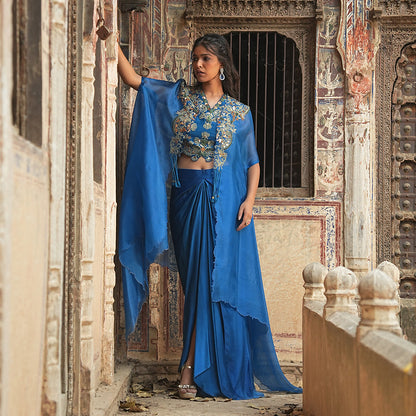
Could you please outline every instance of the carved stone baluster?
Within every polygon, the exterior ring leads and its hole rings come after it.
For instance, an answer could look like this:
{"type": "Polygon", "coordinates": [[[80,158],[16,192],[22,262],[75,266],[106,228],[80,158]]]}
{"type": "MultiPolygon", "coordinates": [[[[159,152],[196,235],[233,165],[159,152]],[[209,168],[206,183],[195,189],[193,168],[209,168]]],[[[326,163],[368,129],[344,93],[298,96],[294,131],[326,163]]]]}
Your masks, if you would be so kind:
{"type": "Polygon", "coordinates": [[[397,288],[396,283],[392,280],[390,276],[380,269],[375,269],[362,278],[358,287],[360,296],[361,319],[357,331],[357,337],[358,339],[365,335],[369,330],[384,330],[392,332],[402,337],[402,331],[399,325],[396,313],[398,305],[396,300],[397,288]]]}
{"type": "Polygon", "coordinates": [[[356,295],[356,289],[358,281],[356,275],[348,269],[340,266],[330,271],[327,275],[324,282],[325,288],[325,294],[327,301],[324,310],[324,319],[336,312],[348,312],[357,315],[358,313],[357,306],[354,300],[356,295]]]}
{"type": "Polygon", "coordinates": [[[400,272],[398,268],[392,263],[388,261],[383,261],[385,262],[380,263],[377,268],[378,269],[382,271],[391,277],[396,286],[395,300],[397,301],[397,308],[396,313],[397,315],[400,311],[400,295],[399,291],[400,279],[400,272]]]}
{"type": "Polygon", "coordinates": [[[304,286],[305,290],[304,300],[314,300],[319,301],[326,302],[326,298],[324,294],[324,286],[323,282],[327,273],[327,268],[318,262],[308,264],[303,271],[304,286]]]}

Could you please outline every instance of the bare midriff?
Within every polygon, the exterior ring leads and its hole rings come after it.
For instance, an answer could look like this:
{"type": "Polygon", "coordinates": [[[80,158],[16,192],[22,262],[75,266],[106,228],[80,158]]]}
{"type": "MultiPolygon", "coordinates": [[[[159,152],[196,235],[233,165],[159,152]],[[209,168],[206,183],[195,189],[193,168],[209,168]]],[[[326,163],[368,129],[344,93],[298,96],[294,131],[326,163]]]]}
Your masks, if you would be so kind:
{"type": "Polygon", "coordinates": [[[191,158],[183,154],[179,157],[178,164],[178,169],[182,169],[205,170],[214,168],[213,167],[213,161],[208,162],[202,157],[201,157],[196,161],[192,161],[191,158]]]}

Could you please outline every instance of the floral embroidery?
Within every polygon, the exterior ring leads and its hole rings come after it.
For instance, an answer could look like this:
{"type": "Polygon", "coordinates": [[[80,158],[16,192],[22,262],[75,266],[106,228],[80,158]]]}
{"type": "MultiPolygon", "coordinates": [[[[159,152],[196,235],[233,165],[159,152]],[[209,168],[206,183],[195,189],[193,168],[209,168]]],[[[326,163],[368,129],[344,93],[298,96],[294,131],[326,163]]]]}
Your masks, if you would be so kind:
{"type": "Polygon", "coordinates": [[[204,131],[201,135],[201,138],[194,138],[192,142],[185,140],[183,143],[182,153],[190,157],[192,161],[197,161],[202,156],[207,162],[211,162],[214,157],[215,139],[209,139],[209,133],[204,131]]]}
{"type": "Polygon", "coordinates": [[[193,87],[189,87],[184,83],[182,83],[179,94],[179,98],[183,105],[182,109],[178,111],[172,125],[174,136],[171,140],[170,145],[170,152],[177,157],[183,153],[189,155],[195,162],[201,155],[208,161],[214,160],[214,169],[220,170],[226,161],[227,155],[226,151],[232,143],[233,135],[236,130],[234,124],[235,121],[244,119],[250,108],[227,95],[225,93],[215,106],[211,109],[204,94],[200,89],[193,87]],[[198,126],[202,122],[202,128],[207,131],[200,132],[200,137],[190,132],[197,132],[198,126]],[[192,149],[195,145],[197,148],[192,149]]]}

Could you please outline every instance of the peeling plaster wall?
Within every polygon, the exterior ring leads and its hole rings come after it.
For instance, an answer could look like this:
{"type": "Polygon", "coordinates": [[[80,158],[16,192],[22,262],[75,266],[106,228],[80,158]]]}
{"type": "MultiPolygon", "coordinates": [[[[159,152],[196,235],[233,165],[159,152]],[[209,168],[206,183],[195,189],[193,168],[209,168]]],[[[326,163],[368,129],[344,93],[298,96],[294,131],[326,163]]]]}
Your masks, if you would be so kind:
{"type": "Polygon", "coordinates": [[[9,370],[4,392],[7,396],[6,414],[14,414],[16,408],[20,415],[33,414],[33,409],[39,409],[40,405],[45,342],[44,335],[46,318],[45,301],[48,270],[49,215],[49,178],[48,171],[49,159],[45,149],[38,149],[23,139],[15,137],[12,169],[13,173],[11,207],[11,238],[9,242],[11,249],[8,309],[5,314],[9,321],[8,330],[5,335],[7,339],[7,359],[9,370]],[[21,394],[24,390],[28,400],[22,400],[21,394]]]}
{"type": "MultiPolygon", "coordinates": [[[[11,119],[11,73],[7,69],[2,75],[4,85],[9,83],[8,96],[3,99],[3,110],[0,117],[8,135],[1,138],[8,152],[3,156],[10,161],[6,164],[7,174],[5,181],[1,185],[4,193],[2,203],[7,204],[8,218],[8,233],[3,234],[3,244],[8,245],[9,260],[2,272],[3,276],[7,276],[6,285],[7,300],[6,309],[1,316],[5,326],[2,348],[2,366],[4,374],[2,393],[4,400],[2,407],[3,414],[30,415],[39,413],[41,405],[45,339],[46,307],[46,295],[49,253],[50,195],[50,156],[48,150],[48,129],[42,129],[42,147],[35,146],[29,141],[31,132],[27,132],[27,138],[20,137],[11,119]],[[22,401],[22,391],[26,393],[22,401]]],[[[42,38],[42,96],[45,109],[42,113],[42,123],[46,125],[48,121],[47,103],[49,99],[48,82],[48,51],[47,47],[49,38],[48,27],[49,15],[45,13],[41,34],[42,38]]],[[[4,44],[2,68],[12,68],[11,42],[4,44]]],[[[11,7],[2,6],[5,18],[11,21],[11,7]]],[[[3,28],[11,26],[4,21],[3,28]]]]}
{"type": "MultiPolygon", "coordinates": [[[[115,33],[106,43],[100,43],[103,53],[97,69],[101,75],[100,145],[97,150],[93,147],[94,70],[96,59],[96,2],[87,6],[65,0],[41,1],[41,40],[39,46],[41,53],[41,120],[36,122],[42,126],[41,145],[32,144],[30,130],[22,138],[12,120],[13,63],[12,2],[0,4],[0,63],[1,67],[0,80],[2,98],[0,105],[0,358],[0,413],[7,415],[41,415],[91,414],[91,400],[99,384],[112,384],[114,372],[114,321],[113,304],[115,236],[115,90],[117,82],[115,33]],[[71,214],[75,220],[71,234],[82,236],[80,243],[71,247],[72,258],[81,262],[81,276],[69,276],[70,270],[65,270],[66,222],[71,214]],[[82,94],[68,102],[69,77],[68,50],[72,52],[82,49],[78,57],[82,57],[81,73],[77,72],[75,82],[82,94]],[[73,38],[75,49],[69,43],[69,21],[84,17],[87,21],[91,36],[73,38]],[[70,190],[76,212],[68,212],[66,181],[70,174],[81,185],[70,190]],[[76,133],[72,165],[67,164],[68,137],[67,132],[71,125],[76,133]],[[101,163],[98,167],[102,180],[94,181],[94,150],[101,163]],[[68,309],[72,308],[71,316],[74,332],[69,332],[68,309]],[[73,105],[78,106],[71,119],[73,105]]],[[[103,4],[107,25],[111,28],[116,24],[116,0],[105,0],[103,4]]]]}
{"type": "Polygon", "coordinates": [[[3,1],[0,5],[0,65],[2,69],[0,72],[0,92],[1,96],[0,103],[0,363],[0,414],[6,414],[6,409],[8,405],[8,399],[5,389],[10,369],[7,363],[7,354],[9,350],[8,339],[10,330],[9,327],[9,320],[5,319],[5,311],[9,305],[9,285],[5,284],[10,280],[10,247],[9,243],[10,237],[10,208],[7,197],[11,191],[11,177],[10,158],[12,142],[12,134],[11,123],[12,115],[10,109],[9,101],[11,96],[11,86],[9,81],[12,76],[12,61],[9,53],[12,43],[11,27],[6,23],[10,21],[11,13],[11,5],[7,5],[3,1]]]}

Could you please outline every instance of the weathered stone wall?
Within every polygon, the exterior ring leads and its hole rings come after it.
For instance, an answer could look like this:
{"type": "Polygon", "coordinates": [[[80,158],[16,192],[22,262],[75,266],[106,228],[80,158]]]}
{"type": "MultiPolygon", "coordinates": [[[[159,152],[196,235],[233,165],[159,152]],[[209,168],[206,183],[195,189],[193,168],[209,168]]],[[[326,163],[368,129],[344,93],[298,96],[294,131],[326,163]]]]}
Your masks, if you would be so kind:
{"type": "MultiPolygon", "coordinates": [[[[2,414],[32,414],[39,413],[41,405],[44,355],[45,351],[46,294],[49,258],[50,192],[50,155],[48,151],[48,130],[43,128],[42,146],[36,146],[30,142],[31,131],[26,132],[26,138],[19,137],[17,129],[12,123],[11,100],[13,83],[12,70],[12,16],[11,3],[1,5],[2,27],[2,38],[1,70],[2,97],[1,126],[2,172],[0,198],[4,220],[1,235],[1,245],[8,248],[3,253],[9,258],[1,265],[5,292],[2,296],[5,302],[1,317],[3,327],[1,345],[2,389],[2,399],[1,406],[2,414]],[[22,400],[21,391],[26,391],[28,400],[22,400]]],[[[47,45],[49,38],[47,27],[50,15],[45,15],[46,24],[41,33],[47,45]]],[[[44,88],[42,96],[46,107],[49,98],[48,88],[44,88]]],[[[48,49],[41,48],[42,61],[48,60],[48,49]]],[[[49,114],[44,110],[41,122],[47,122],[49,114]]]]}
{"type": "MultiPolygon", "coordinates": [[[[91,414],[91,399],[100,383],[112,383],[114,371],[113,285],[115,281],[113,257],[115,252],[115,90],[117,83],[115,34],[102,46],[98,60],[96,28],[98,0],[87,5],[65,0],[41,1],[40,20],[35,25],[41,32],[40,43],[42,88],[39,87],[41,119],[35,121],[42,126],[42,137],[33,144],[30,129],[21,136],[12,119],[13,65],[13,17],[12,2],[0,5],[1,27],[0,32],[1,98],[0,109],[0,343],[0,414],[11,415],[39,415],[91,414]],[[69,270],[65,253],[70,253],[72,262],[81,264],[79,277],[76,268],[69,270]],[[94,84],[95,78],[100,80],[100,96],[93,100],[98,85],[94,84]],[[74,133],[74,142],[68,146],[69,130],[74,133]],[[71,36],[68,22],[73,23],[71,36]],[[74,237],[68,243],[69,233],[74,237]],[[73,224],[68,232],[67,223],[73,224]]],[[[107,25],[111,31],[116,25],[116,0],[101,2],[107,25]]]]}
{"type": "MultiPolygon", "coordinates": [[[[80,133],[80,154],[79,158],[81,173],[79,177],[80,183],[80,252],[80,331],[79,338],[74,341],[79,343],[81,376],[79,380],[80,396],[75,402],[79,407],[82,415],[91,415],[93,398],[97,388],[101,383],[112,384],[114,372],[114,334],[112,305],[114,281],[115,223],[115,118],[116,56],[116,36],[115,31],[104,45],[95,34],[100,2],[95,0],[94,5],[85,6],[83,24],[81,58],[81,77],[76,81],[80,83],[80,122],[82,126],[80,133]],[[100,48],[101,58],[96,57],[100,48]],[[96,105],[100,105],[101,110],[97,111],[96,105]]],[[[116,1],[106,1],[102,10],[108,29],[113,30],[116,26],[116,1]]]]}
{"type": "Polygon", "coordinates": [[[11,212],[10,219],[10,238],[7,242],[10,246],[10,267],[4,271],[8,276],[8,294],[7,309],[4,313],[6,327],[4,332],[5,338],[5,364],[8,370],[3,391],[6,397],[6,414],[13,414],[15,408],[20,408],[23,414],[31,414],[33,408],[40,409],[45,342],[44,338],[46,317],[45,302],[48,271],[49,215],[49,186],[48,169],[49,159],[45,149],[38,149],[24,139],[14,136],[13,151],[6,157],[12,157],[11,172],[11,184],[12,194],[7,197],[11,212]],[[31,401],[22,401],[21,396],[22,389],[26,392],[31,401]]]}
{"type": "Polygon", "coordinates": [[[8,401],[5,386],[10,368],[7,364],[8,344],[8,335],[5,334],[6,329],[9,333],[8,324],[5,318],[5,311],[8,306],[8,300],[9,288],[6,284],[10,278],[10,247],[9,243],[10,235],[10,208],[7,197],[11,191],[11,179],[10,168],[12,148],[12,135],[11,122],[12,116],[10,108],[11,87],[10,80],[12,76],[12,60],[9,52],[12,44],[12,33],[10,25],[6,24],[10,21],[11,13],[11,6],[2,2],[0,5],[0,65],[2,69],[0,73],[0,93],[1,97],[0,102],[0,363],[0,414],[6,414],[6,410],[8,401]]]}

